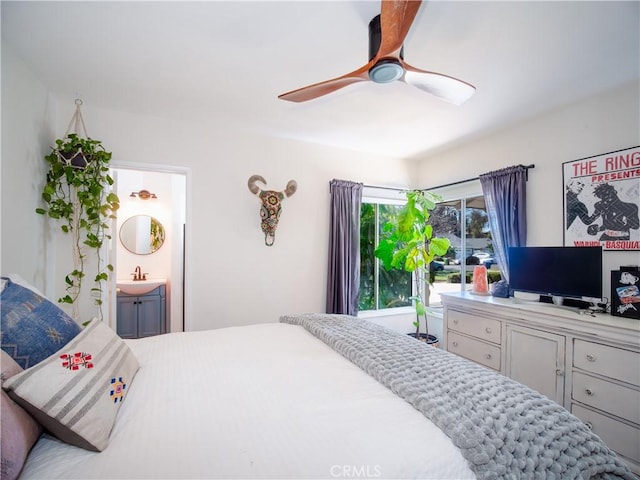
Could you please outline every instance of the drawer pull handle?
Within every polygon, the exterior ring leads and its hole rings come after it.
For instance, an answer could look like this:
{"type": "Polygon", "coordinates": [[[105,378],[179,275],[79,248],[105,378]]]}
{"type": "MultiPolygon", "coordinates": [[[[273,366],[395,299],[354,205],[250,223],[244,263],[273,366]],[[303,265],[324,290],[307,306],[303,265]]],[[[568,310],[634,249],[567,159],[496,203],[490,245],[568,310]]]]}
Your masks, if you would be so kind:
{"type": "Polygon", "coordinates": [[[562,376],[564,375],[564,371],[562,369],[558,368],[557,370],[556,368],[556,375],[558,376],[562,376]]]}
{"type": "Polygon", "coordinates": [[[488,334],[491,334],[492,333],[492,329],[490,327],[486,327],[488,328],[485,328],[485,332],[488,334]]]}
{"type": "Polygon", "coordinates": [[[458,343],[457,341],[453,341],[452,344],[453,347],[458,347],[458,343]]]}
{"type": "Polygon", "coordinates": [[[492,355],[490,353],[486,353],[488,354],[485,354],[485,358],[487,359],[491,359],[492,357],[492,355]]]}
{"type": "Polygon", "coordinates": [[[589,388],[587,388],[586,387],[585,392],[588,396],[593,396],[594,394],[594,392],[589,388]]]}
{"type": "Polygon", "coordinates": [[[587,353],[586,358],[589,362],[595,362],[596,358],[595,356],[591,354],[588,354],[587,353]]]}
{"type": "Polygon", "coordinates": [[[593,426],[591,422],[587,422],[585,423],[586,427],[590,430],[593,430],[593,426]]]}
{"type": "Polygon", "coordinates": [[[453,319],[453,321],[452,322],[457,325],[459,323],[457,319],[453,319]]]}

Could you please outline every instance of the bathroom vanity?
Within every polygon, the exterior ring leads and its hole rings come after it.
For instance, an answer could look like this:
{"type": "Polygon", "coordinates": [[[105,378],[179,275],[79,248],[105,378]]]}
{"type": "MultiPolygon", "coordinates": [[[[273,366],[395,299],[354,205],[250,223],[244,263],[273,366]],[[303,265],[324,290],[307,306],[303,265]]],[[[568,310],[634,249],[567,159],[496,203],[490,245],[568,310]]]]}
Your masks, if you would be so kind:
{"type": "Polygon", "coordinates": [[[166,285],[162,284],[145,293],[127,293],[120,289],[117,294],[117,332],[120,337],[129,339],[145,337],[162,334],[167,332],[166,320],[166,285]]]}

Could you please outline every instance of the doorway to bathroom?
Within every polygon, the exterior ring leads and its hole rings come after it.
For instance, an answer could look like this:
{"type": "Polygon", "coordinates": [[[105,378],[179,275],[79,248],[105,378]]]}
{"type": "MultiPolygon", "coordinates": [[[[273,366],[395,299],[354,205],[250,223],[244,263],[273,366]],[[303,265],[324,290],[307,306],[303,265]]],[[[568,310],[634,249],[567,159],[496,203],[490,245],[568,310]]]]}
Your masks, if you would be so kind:
{"type": "Polygon", "coordinates": [[[114,268],[109,297],[109,321],[112,328],[117,331],[123,327],[118,325],[118,294],[126,293],[117,286],[143,277],[156,283],[161,282],[164,286],[162,303],[163,317],[159,324],[158,333],[185,331],[185,238],[187,218],[187,170],[178,168],[148,168],[138,165],[132,166],[113,163],[112,170],[115,191],[121,202],[112,236],[109,257],[114,268]]]}

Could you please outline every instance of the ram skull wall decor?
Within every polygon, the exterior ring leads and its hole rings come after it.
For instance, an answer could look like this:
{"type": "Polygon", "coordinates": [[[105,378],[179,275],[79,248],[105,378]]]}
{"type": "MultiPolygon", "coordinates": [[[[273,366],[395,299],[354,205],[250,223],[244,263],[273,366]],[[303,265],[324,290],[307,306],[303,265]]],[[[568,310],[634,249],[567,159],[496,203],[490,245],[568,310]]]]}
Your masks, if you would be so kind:
{"type": "Polygon", "coordinates": [[[261,175],[252,175],[248,181],[248,187],[251,192],[259,197],[261,202],[260,212],[261,220],[261,228],[265,235],[265,245],[272,246],[275,240],[275,232],[278,224],[278,220],[281,213],[281,203],[284,198],[292,196],[297,191],[297,182],[293,180],[289,181],[284,191],[264,190],[260,189],[255,182],[260,182],[266,185],[266,181],[261,175]]]}

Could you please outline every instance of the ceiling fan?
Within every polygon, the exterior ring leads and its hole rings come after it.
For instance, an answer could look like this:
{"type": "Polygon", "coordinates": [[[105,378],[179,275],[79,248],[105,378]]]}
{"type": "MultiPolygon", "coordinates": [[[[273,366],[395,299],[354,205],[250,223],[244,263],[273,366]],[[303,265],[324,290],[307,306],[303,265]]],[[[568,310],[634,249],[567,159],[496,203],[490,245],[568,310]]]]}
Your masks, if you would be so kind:
{"type": "Polygon", "coordinates": [[[397,80],[404,82],[437,97],[457,105],[461,104],[470,98],[475,92],[475,87],[468,83],[442,74],[421,70],[410,65],[404,61],[403,43],[421,5],[421,0],[381,0],[381,13],[372,19],[369,25],[369,62],[357,70],[342,76],[285,93],[277,97],[281,99],[296,102],[303,102],[328,94],[355,83],[365,81],[372,81],[376,83],[387,83],[397,80]]]}

